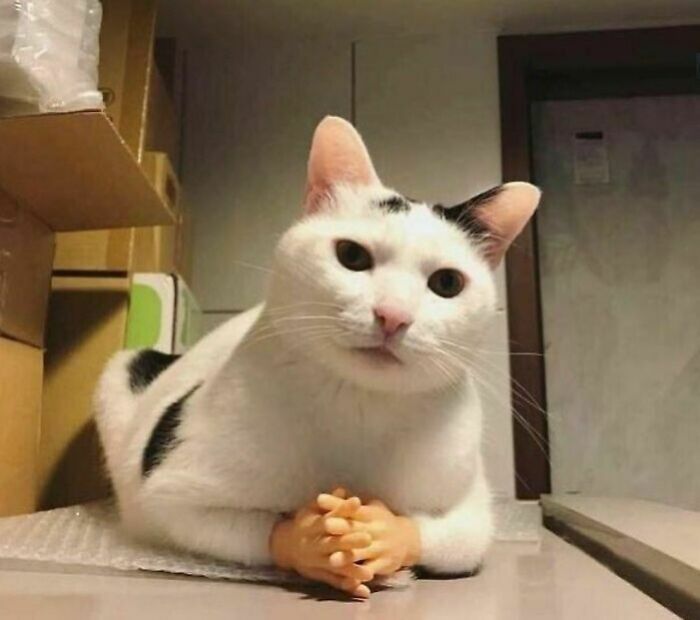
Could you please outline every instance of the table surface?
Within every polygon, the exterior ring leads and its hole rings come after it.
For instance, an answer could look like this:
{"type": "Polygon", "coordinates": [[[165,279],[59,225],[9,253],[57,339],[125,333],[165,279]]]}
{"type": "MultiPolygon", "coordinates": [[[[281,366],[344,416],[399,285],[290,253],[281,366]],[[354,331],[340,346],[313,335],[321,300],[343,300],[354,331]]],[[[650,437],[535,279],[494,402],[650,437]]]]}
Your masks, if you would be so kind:
{"type": "Polygon", "coordinates": [[[204,579],[141,573],[107,574],[90,574],[82,572],[63,572],[45,567],[8,565],[0,562],[0,616],[9,620],[128,619],[135,620],[207,618],[213,620],[221,618],[306,620],[354,618],[392,620],[471,618],[477,620],[498,619],[582,619],[633,618],[637,620],[677,617],[595,561],[549,532],[543,531],[541,543],[495,543],[483,571],[475,577],[450,581],[419,580],[409,590],[377,592],[366,602],[344,600],[326,589],[290,590],[273,586],[211,581],[204,579]]]}

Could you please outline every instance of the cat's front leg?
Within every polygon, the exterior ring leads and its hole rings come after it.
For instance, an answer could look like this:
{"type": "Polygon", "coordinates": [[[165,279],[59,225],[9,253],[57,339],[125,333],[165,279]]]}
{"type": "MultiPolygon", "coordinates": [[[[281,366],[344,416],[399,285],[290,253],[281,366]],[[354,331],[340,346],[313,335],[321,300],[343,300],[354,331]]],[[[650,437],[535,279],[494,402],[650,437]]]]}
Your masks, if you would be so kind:
{"type": "Polygon", "coordinates": [[[457,505],[443,513],[432,514],[420,513],[411,516],[419,528],[421,543],[421,557],[414,571],[420,576],[438,578],[449,578],[472,575],[479,569],[493,538],[493,519],[489,493],[485,483],[480,480],[457,505]]]}
{"type": "MultiPolygon", "coordinates": [[[[281,518],[279,514],[262,510],[249,510],[219,507],[210,507],[178,502],[162,501],[156,506],[150,506],[148,522],[145,529],[153,533],[153,537],[170,543],[184,550],[212,557],[229,562],[239,563],[250,566],[259,566],[272,565],[273,561],[269,546],[270,533],[275,525],[281,518]]],[[[144,530],[143,524],[138,523],[138,529],[144,530]]]]}
{"type": "MultiPolygon", "coordinates": [[[[489,494],[484,481],[480,479],[456,506],[444,512],[432,514],[421,512],[404,516],[395,514],[381,501],[373,500],[364,505],[342,526],[336,525],[333,533],[366,532],[372,536],[372,544],[365,548],[333,554],[330,561],[339,567],[355,562],[361,562],[377,576],[389,576],[403,568],[412,567],[419,576],[430,576],[438,578],[451,578],[471,575],[479,568],[493,537],[493,526],[489,494]]],[[[337,499],[322,495],[320,501],[322,507],[330,511],[337,503],[337,499]]]]}

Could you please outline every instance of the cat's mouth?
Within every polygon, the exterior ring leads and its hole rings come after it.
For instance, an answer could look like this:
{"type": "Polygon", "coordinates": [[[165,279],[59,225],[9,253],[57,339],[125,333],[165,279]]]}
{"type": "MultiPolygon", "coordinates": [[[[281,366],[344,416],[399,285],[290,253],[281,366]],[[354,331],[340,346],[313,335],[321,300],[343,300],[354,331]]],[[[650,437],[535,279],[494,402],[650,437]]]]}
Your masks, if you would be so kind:
{"type": "Polygon", "coordinates": [[[382,345],[377,346],[365,347],[357,347],[352,350],[364,358],[376,364],[388,365],[391,364],[402,364],[403,362],[388,348],[382,345]]]}

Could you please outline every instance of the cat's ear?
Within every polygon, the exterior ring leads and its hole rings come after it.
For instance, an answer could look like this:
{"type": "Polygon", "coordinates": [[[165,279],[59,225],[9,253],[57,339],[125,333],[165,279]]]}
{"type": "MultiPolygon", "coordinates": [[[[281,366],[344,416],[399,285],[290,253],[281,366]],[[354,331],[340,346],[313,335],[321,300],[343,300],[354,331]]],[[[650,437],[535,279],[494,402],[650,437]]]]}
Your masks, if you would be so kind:
{"type": "Polygon", "coordinates": [[[368,152],[360,135],[350,123],[338,117],[328,116],[320,122],[315,131],[312,142],[308,165],[308,173],[305,204],[305,211],[312,212],[316,211],[333,186],[340,183],[355,185],[369,185],[380,183],[368,152]]]}
{"type": "Polygon", "coordinates": [[[462,211],[458,220],[472,223],[473,227],[483,236],[482,248],[487,259],[492,268],[497,267],[508,248],[523,229],[534,213],[540,201],[541,191],[532,184],[521,182],[510,182],[487,191],[473,198],[459,207],[462,211]]]}

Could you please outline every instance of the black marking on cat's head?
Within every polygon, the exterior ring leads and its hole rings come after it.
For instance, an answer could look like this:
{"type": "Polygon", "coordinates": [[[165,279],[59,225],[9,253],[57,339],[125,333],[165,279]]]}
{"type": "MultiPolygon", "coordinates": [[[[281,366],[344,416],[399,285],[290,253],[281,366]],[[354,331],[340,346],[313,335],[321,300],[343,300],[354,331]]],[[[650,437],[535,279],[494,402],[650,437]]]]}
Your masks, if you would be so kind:
{"type": "Polygon", "coordinates": [[[165,354],[155,350],[147,349],[137,353],[131,361],[128,367],[129,381],[129,385],[131,390],[136,393],[141,392],[147,388],[159,375],[181,356],[175,355],[165,354]]]}
{"type": "Polygon", "coordinates": [[[452,223],[468,234],[481,240],[489,237],[490,233],[489,229],[477,216],[476,212],[479,207],[489,202],[502,191],[502,186],[497,186],[482,193],[461,204],[451,207],[445,207],[440,204],[433,205],[433,211],[438,215],[447,221],[452,223]]]}
{"type": "Polygon", "coordinates": [[[175,434],[182,420],[183,406],[187,400],[202,384],[198,384],[191,388],[187,393],[167,407],[161,416],[153,430],[144,451],[142,459],[142,475],[145,479],[153,470],[179,442],[175,434]]]}
{"type": "Polygon", "coordinates": [[[386,210],[391,213],[405,212],[411,209],[410,201],[399,195],[393,195],[381,200],[376,203],[378,207],[386,210]]]}

